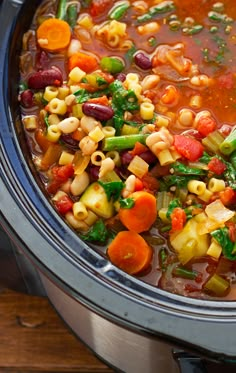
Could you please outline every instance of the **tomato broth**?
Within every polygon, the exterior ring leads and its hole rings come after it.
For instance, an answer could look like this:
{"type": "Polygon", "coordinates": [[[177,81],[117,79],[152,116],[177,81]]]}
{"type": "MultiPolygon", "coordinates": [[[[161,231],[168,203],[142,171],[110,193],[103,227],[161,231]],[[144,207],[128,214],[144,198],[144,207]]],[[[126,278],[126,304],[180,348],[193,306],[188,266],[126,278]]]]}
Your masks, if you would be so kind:
{"type": "Polygon", "coordinates": [[[67,224],[86,242],[122,270],[152,285],[179,295],[207,299],[235,300],[236,240],[236,128],[236,11],[233,0],[221,1],[132,1],[88,0],[80,1],[46,1],[38,8],[29,30],[23,36],[20,64],[19,100],[23,127],[34,165],[48,199],[67,224]]]}

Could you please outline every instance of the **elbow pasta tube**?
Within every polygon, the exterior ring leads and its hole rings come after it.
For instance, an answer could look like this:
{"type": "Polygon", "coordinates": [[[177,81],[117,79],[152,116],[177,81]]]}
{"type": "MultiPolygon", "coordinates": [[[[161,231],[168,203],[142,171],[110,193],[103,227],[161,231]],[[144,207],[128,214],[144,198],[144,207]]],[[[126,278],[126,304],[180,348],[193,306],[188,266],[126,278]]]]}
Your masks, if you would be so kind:
{"type": "Polygon", "coordinates": [[[212,192],[219,192],[225,189],[226,185],[225,186],[225,181],[221,179],[211,178],[209,181],[208,185],[208,189],[212,192]]]}
{"type": "Polygon", "coordinates": [[[115,151],[108,151],[106,154],[106,158],[111,158],[115,164],[116,166],[120,166],[121,165],[121,161],[119,152],[114,150],[115,151]]]}
{"type": "Polygon", "coordinates": [[[48,117],[48,121],[49,125],[57,124],[56,125],[61,121],[58,115],[56,114],[50,114],[48,117]]]}
{"type": "Polygon", "coordinates": [[[110,158],[105,158],[101,163],[100,169],[99,172],[99,178],[101,178],[105,176],[107,172],[112,171],[114,170],[115,166],[115,165],[114,161],[110,158]]]}
{"type": "Polygon", "coordinates": [[[57,97],[58,95],[58,88],[57,88],[54,86],[47,86],[45,89],[43,97],[46,101],[50,102],[52,99],[57,97]]]}
{"type": "Polygon", "coordinates": [[[142,119],[145,120],[151,120],[153,118],[154,114],[154,110],[155,108],[153,104],[148,102],[142,102],[140,105],[140,114],[142,119]]]}
{"type": "Polygon", "coordinates": [[[48,127],[46,136],[48,140],[52,142],[56,142],[58,141],[60,137],[62,132],[61,131],[56,124],[53,124],[48,127]]]}
{"type": "Polygon", "coordinates": [[[64,100],[61,100],[57,98],[53,98],[48,104],[49,112],[56,114],[62,115],[66,114],[67,110],[67,106],[64,100]]]}
{"type": "Polygon", "coordinates": [[[135,73],[128,73],[126,76],[125,84],[126,84],[129,89],[135,84],[139,84],[139,75],[135,73]]]}
{"type": "Polygon", "coordinates": [[[78,83],[85,77],[86,73],[78,67],[74,67],[70,72],[69,75],[69,79],[75,83],[78,83]]]}
{"type": "Polygon", "coordinates": [[[74,178],[70,186],[70,191],[74,197],[82,194],[88,186],[90,182],[89,176],[87,172],[85,171],[84,170],[81,174],[77,174],[74,178]]]}
{"type": "Polygon", "coordinates": [[[157,156],[157,157],[159,161],[161,166],[165,166],[167,165],[175,162],[175,160],[171,153],[168,149],[164,149],[158,153],[157,156]]]}
{"type": "Polygon", "coordinates": [[[92,153],[91,158],[91,162],[92,164],[97,166],[101,166],[102,161],[106,158],[105,154],[101,151],[94,151],[96,152],[92,153]]]}
{"type": "Polygon", "coordinates": [[[78,230],[82,232],[84,232],[88,231],[89,227],[84,221],[76,219],[74,216],[75,215],[71,212],[69,212],[65,214],[65,218],[69,225],[73,228],[78,230]]]}
{"type": "Polygon", "coordinates": [[[196,180],[190,180],[188,183],[187,188],[190,191],[188,192],[201,196],[199,195],[203,195],[206,190],[206,184],[204,182],[196,180]]]}
{"type": "Polygon", "coordinates": [[[73,204],[73,213],[74,217],[78,220],[85,220],[88,216],[88,212],[86,207],[83,202],[78,201],[73,204]]]}
{"type": "Polygon", "coordinates": [[[104,137],[106,138],[110,137],[114,137],[115,136],[115,132],[116,132],[115,128],[111,126],[105,126],[102,128],[103,134],[104,132],[104,137]]]}

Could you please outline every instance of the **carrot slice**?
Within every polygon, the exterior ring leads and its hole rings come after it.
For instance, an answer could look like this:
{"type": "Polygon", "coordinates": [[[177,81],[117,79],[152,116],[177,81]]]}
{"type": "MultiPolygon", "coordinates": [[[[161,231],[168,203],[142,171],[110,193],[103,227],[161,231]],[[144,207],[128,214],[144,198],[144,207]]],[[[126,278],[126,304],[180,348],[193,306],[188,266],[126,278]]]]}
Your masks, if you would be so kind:
{"type": "Polygon", "coordinates": [[[146,269],[150,266],[152,258],[153,253],[152,249],[142,237],[138,233],[131,231],[120,231],[111,243],[108,248],[107,253],[110,260],[114,265],[121,269],[130,274],[136,274],[146,269]]]}
{"type": "Polygon", "coordinates": [[[87,73],[91,72],[98,68],[98,64],[97,60],[94,56],[90,55],[80,52],[76,52],[70,57],[68,61],[68,67],[70,72],[73,68],[78,67],[82,70],[87,73]]]}
{"type": "Polygon", "coordinates": [[[50,51],[55,51],[60,50],[65,48],[69,45],[71,38],[71,31],[70,27],[68,23],[62,20],[54,18],[51,18],[46,20],[38,27],[37,32],[37,41],[41,48],[50,51]]]}
{"type": "Polygon", "coordinates": [[[124,226],[130,230],[139,233],[149,230],[152,225],[155,221],[157,217],[157,213],[156,198],[151,194],[145,191],[138,191],[129,196],[134,199],[134,203],[133,207],[129,208],[130,209],[120,207],[119,212],[119,217],[124,226]]]}

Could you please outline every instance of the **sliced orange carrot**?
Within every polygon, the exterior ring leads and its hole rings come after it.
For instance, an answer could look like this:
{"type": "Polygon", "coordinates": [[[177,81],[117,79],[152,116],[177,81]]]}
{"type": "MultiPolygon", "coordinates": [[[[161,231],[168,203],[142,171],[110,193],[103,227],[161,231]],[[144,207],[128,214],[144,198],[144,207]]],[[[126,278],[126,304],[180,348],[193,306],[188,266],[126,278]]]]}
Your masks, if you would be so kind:
{"type": "Polygon", "coordinates": [[[73,68],[78,67],[82,70],[87,73],[94,71],[96,68],[97,70],[98,65],[97,58],[96,60],[95,56],[90,55],[80,52],[76,52],[70,57],[68,61],[68,67],[70,72],[73,68]]]}
{"type": "Polygon", "coordinates": [[[152,249],[143,238],[142,236],[135,232],[131,231],[120,231],[111,243],[108,248],[107,253],[110,260],[114,265],[121,269],[130,274],[136,274],[146,269],[150,266],[152,258],[153,253],[152,249]]]}
{"type": "Polygon", "coordinates": [[[130,230],[140,233],[149,230],[155,221],[157,217],[157,213],[156,198],[151,194],[146,191],[138,191],[133,193],[129,197],[134,199],[134,203],[133,207],[129,208],[119,208],[119,217],[124,226],[130,230]]]}
{"type": "Polygon", "coordinates": [[[69,45],[71,38],[71,31],[70,27],[68,23],[62,20],[54,18],[49,18],[42,23],[38,28],[36,33],[37,35],[37,41],[41,48],[50,51],[57,51],[65,48],[69,45]]]}

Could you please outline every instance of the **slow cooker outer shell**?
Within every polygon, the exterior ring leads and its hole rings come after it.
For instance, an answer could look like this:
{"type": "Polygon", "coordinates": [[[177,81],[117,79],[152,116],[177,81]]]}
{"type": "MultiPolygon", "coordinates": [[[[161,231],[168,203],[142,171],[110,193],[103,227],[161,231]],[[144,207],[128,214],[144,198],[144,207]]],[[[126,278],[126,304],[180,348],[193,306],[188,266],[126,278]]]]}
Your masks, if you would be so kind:
{"type": "Polygon", "coordinates": [[[80,240],[77,236],[60,218],[49,203],[37,183],[37,179],[26,148],[20,126],[17,98],[18,66],[22,35],[29,28],[34,11],[39,4],[41,0],[3,0],[0,7],[0,38],[1,42],[0,59],[0,82],[1,86],[0,105],[0,119],[1,159],[0,170],[1,174],[0,187],[1,222],[15,242],[39,270],[69,294],[87,307],[102,316],[120,325],[127,327],[136,332],[159,337],[178,345],[213,358],[230,360],[236,358],[236,302],[212,302],[186,298],[164,292],[127,275],[110,264],[106,259],[102,257],[80,240]],[[28,156],[29,162],[25,161],[28,156]]]}

